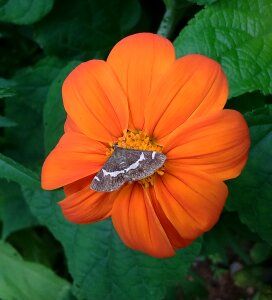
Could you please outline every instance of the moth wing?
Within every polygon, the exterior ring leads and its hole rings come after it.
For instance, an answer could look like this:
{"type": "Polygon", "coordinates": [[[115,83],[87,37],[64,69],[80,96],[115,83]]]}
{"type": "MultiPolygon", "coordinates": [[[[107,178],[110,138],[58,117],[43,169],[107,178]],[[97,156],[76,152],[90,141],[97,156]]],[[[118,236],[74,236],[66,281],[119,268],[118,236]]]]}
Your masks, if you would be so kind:
{"type": "Polygon", "coordinates": [[[96,175],[93,179],[91,183],[91,188],[96,191],[101,192],[110,192],[116,190],[123,185],[126,181],[133,181],[140,180],[149,176],[150,176],[158,169],[162,166],[166,159],[165,155],[159,152],[123,148],[117,147],[111,156],[101,169],[96,175]]]}
{"type": "Polygon", "coordinates": [[[106,173],[122,172],[122,167],[125,163],[125,157],[122,152],[117,150],[120,148],[117,148],[103,166],[93,179],[90,188],[98,192],[110,192],[116,190],[123,185],[126,181],[126,179],[122,173],[119,173],[118,176],[112,176],[106,173]]]}
{"type": "MultiPolygon", "coordinates": [[[[138,166],[134,169],[129,170],[125,175],[125,176],[130,179],[127,179],[133,181],[140,180],[147,177],[152,175],[158,169],[163,166],[164,163],[166,159],[166,157],[163,153],[159,152],[152,151],[148,151],[136,150],[140,153],[137,153],[137,159],[139,159],[140,155],[143,154],[143,156],[142,156],[144,159],[140,161],[138,166]]],[[[138,161],[136,160],[134,159],[134,161],[138,161]]]]}
{"type": "Polygon", "coordinates": [[[91,189],[96,191],[99,192],[111,192],[121,187],[126,181],[123,174],[119,174],[121,175],[114,177],[109,176],[111,175],[104,175],[102,169],[96,174],[91,183],[91,189]]]}

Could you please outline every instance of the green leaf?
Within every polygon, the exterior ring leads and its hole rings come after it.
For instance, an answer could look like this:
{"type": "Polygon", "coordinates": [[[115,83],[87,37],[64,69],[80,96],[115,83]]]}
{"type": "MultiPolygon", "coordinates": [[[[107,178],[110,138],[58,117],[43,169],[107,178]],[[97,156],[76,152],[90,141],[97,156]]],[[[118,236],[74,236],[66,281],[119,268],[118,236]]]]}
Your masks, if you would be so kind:
{"type": "MultiPolygon", "coordinates": [[[[1,45],[0,50],[0,76],[6,78],[6,82],[12,84],[12,80],[10,80],[16,71],[21,68],[32,64],[36,63],[41,56],[41,51],[38,45],[33,41],[31,29],[27,26],[18,26],[6,23],[0,22],[0,41],[1,45]]],[[[0,92],[1,90],[2,82],[3,78],[0,78],[0,92]]]]}
{"type": "Polygon", "coordinates": [[[60,57],[77,57],[77,59],[89,59],[95,56],[104,56],[116,42],[129,33],[139,20],[141,11],[138,0],[101,0],[97,1],[89,0],[83,0],[79,1],[69,0],[65,1],[65,10],[63,0],[56,0],[54,7],[51,13],[34,27],[35,38],[38,43],[45,51],[48,55],[56,55],[60,57]]]}
{"type": "Polygon", "coordinates": [[[5,117],[1,116],[0,117],[0,128],[3,127],[12,127],[17,125],[16,123],[9,119],[5,117]]]}
{"type": "Polygon", "coordinates": [[[69,269],[74,279],[74,293],[81,299],[112,299],[125,300],[129,299],[133,300],[144,299],[149,300],[163,299],[169,288],[175,288],[182,280],[186,274],[191,264],[200,250],[201,240],[199,239],[190,246],[180,250],[176,256],[168,259],[156,259],[135,251],[129,249],[122,243],[114,230],[110,220],[103,221],[90,225],[77,225],[67,222],[63,217],[59,207],[55,201],[63,199],[63,194],[59,192],[52,193],[36,190],[24,189],[25,196],[33,212],[38,218],[40,222],[46,225],[63,245],[68,262],[69,269]]]}
{"type": "Polygon", "coordinates": [[[13,89],[14,84],[15,83],[10,80],[7,80],[3,78],[0,78],[0,99],[15,96],[16,93],[14,87],[13,89]]]}
{"type": "MultiPolygon", "coordinates": [[[[253,287],[257,289],[261,289],[265,287],[265,283],[269,281],[265,278],[270,278],[271,276],[271,268],[258,265],[251,265],[253,266],[248,266],[242,269],[235,273],[233,277],[235,285],[242,288],[253,287]]],[[[263,299],[267,299],[267,300],[271,299],[272,292],[271,289],[271,285],[269,285],[270,289],[270,297],[268,298],[261,298],[263,299]]]]}
{"type": "Polygon", "coordinates": [[[49,90],[46,102],[44,108],[44,131],[45,147],[46,153],[49,153],[57,143],[63,133],[63,129],[66,117],[66,113],[64,109],[63,104],[61,90],[62,85],[64,80],[68,75],[76,66],[80,64],[80,61],[72,61],[61,70],[59,74],[52,83],[49,90]]]}
{"type": "Polygon", "coordinates": [[[0,199],[2,214],[2,220],[3,224],[2,233],[2,238],[5,239],[12,233],[22,229],[28,228],[34,225],[37,225],[37,220],[33,217],[25,200],[18,185],[14,183],[9,183],[1,179],[0,183],[1,187],[0,192],[0,199]]]}
{"type": "Polygon", "coordinates": [[[245,241],[254,241],[258,239],[258,237],[250,231],[246,225],[242,224],[238,217],[236,213],[232,212],[223,212],[218,223],[214,227],[213,229],[208,232],[204,234],[203,241],[203,245],[201,254],[207,257],[217,257],[222,262],[227,265],[230,264],[228,252],[231,248],[233,252],[237,254],[239,258],[247,264],[251,262],[250,258],[247,252],[249,250],[245,246],[245,241]],[[239,228],[239,231],[236,229],[239,228]]]}
{"type": "Polygon", "coordinates": [[[61,261],[60,256],[62,249],[58,242],[57,243],[50,233],[45,229],[41,227],[37,227],[35,228],[31,228],[18,231],[12,234],[8,238],[8,242],[12,244],[16,249],[19,249],[21,255],[25,260],[34,262],[42,264],[47,267],[55,269],[60,270],[61,261]]]}
{"type": "Polygon", "coordinates": [[[50,270],[40,264],[24,261],[16,250],[10,245],[0,241],[0,298],[7,300],[18,299],[23,300],[36,299],[43,300],[54,299],[59,300],[64,299],[69,293],[70,287],[69,283],[57,276],[50,270]]]}
{"type": "Polygon", "coordinates": [[[241,95],[246,92],[250,92],[258,90],[265,94],[272,93],[272,82],[270,79],[272,75],[272,36],[271,25],[272,3],[270,0],[221,0],[199,12],[184,30],[182,30],[179,36],[174,43],[179,57],[192,53],[199,53],[210,57],[221,63],[228,77],[230,88],[230,97],[241,95]]]}
{"type": "Polygon", "coordinates": [[[219,0],[187,0],[188,2],[195,3],[199,5],[209,5],[216,2],[217,1],[219,0]]]}
{"type": "Polygon", "coordinates": [[[4,1],[2,0],[0,4],[0,21],[5,22],[9,22],[15,24],[24,25],[31,24],[38,21],[44,17],[51,9],[55,0],[26,0],[22,1],[18,0],[8,0],[4,1]]]}
{"type": "Polygon", "coordinates": [[[270,105],[252,112],[245,115],[247,121],[250,127],[251,145],[251,149],[249,154],[249,158],[246,166],[239,178],[229,181],[228,185],[230,190],[230,194],[227,203],[227,209],[237,211],[242,222],[248,225],[251,230],[258,233],[262,239],[266,240],[272,246],[272,223],[271,223],[272,207],[271,197],[272,183],[272,105],[270,105]]]}
{"type": "Polygon", "coordinates": [[[272,247],[266,243],[264,242],[259,242],[255,244],[250,251],[250,255],[252,259],[255,264],[259,264],[263,262],[268,259],[271,256],[272,252],[272,247]]]}
{"type": "Polygon", "coordinates": [[[9,151],[5,153],[16,160],[33,169],[41,166],[45,156],[44,151],[43,128],[43,107],[46,99],[50,84],[57,75],[59,71],[63,66],[64,63],[55,58],[45,58],[32,67],[26,68],[18,71],[14,77],[17,93],[16,97],[10,98],[10,101],[5,101],[5,111],[7,117],[15,121],[20,129],[16,128],[10,128],[5,131],[6,135],[6,138],[10,145],[9,151]]]}
{"type": "Polygon", "coordinates": [[[16,94],[15,90],[14,90],[11,88],[4,88],[0,87],[0,99],[5,98],[11,97],[15,95],[16,94]]]}
{"type": "Polygon", "coordinates": [[[182,299],[186,300],[195,299],[199,300],[202,299],[208,299],[208,286],[206,281],[198,274],[194,272],[190,272],[188,276],[187,275],[187,280],[183,283],[182,290],[182,294],[180,291],[179,295],[183,295],[178,297],[177,296],[165,299],[166,300],[171,300],[182,299]]]}
{"type": "Polygon", "coordinates": [[[11,159],[11,158],[7,157],[0,153],[0,178],[11,180],[25,186],[34,187],[39,187],[40,185],[39,179],[37,175],[33,172],[20,164],[11,159]]]}

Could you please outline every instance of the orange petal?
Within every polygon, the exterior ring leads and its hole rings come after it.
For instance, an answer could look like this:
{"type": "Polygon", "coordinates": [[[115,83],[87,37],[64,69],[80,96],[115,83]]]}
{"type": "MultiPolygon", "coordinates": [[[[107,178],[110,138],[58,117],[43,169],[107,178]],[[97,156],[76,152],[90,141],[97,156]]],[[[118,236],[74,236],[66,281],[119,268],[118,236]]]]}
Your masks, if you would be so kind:
{"type": "MultiPolygon", "coordinates": [[[[157,175],[155,187],[153,189],[153,194],[158,204],[153,206],[155,207],[159,206],[161,208],[161,212],[158,216],[164,218],[162,219],[160,218],[162,225],[167,224],[167,219],[174,229],[174,230],[171,228],[168,233],[166,230],[166,234],[173,233],[175,229],[177,237],[178,234],[179,238],[177,238],[174,240],[195,239],[203,233],[201,226],[195,218],[188,213],[184,207],[179,203],[179,199],[176,199],[172,194],[172,192],[167,185],[169,178],[172,179],[167,173],[162,177],[167,177],[163,178],[157,175]]],[[[177,182],[177,180],[174,181],[177,182]]]]}
{"type": "Polygon", "coordinates": [[[130,121],[129,125],[130,129],[142,129],[145,121],[144,118],[144,108],[148,100],[149,95],[156,85],[161,77],[169,68],[175,60],[175,51],[173,45],[166,39],[158,35],[150,33],[138,33],[125,38],[115,45],[115,46],[110,53],[107,61],[112,67],[117,75],[122,86],[128,97],[130,116],[130,121]]]}
{"type": "Polygon", "coordinates": [[[106,147],[99,142],[90,139],[83,134],[71,132],[68,132],[64,134],[55,148],[49,155],[45,161],[42,170],[42,187],[45,189],[55,189],[71,183],[85,177],[97,172],[105,162],[106,158],[106,147]]]}
{"type": "Polygon", "coordinates": [[[82,133],[93,139],[104,142],[109,142],[115,140],[122,135],[124,130],[128,127],[128,107],[126,97],[115,75],[109,65],[103,61],[97,60],[92,60],[81,64],[71,72],[64,82],[62,91],[64,104],[66,110],[69,116],[82,133]]]}
{"type": "Polygon", "coordinates": [[[88,185],[90,186],[91,183],[93,178],[96,175],[91,175],[93,176],[88,176],[78,180],[74,182],[64,186],[64,191],[66,196],[69,196],[81,190],[88,185]]]}
{"type": "Polygon", "coordinates": [[[222,210],[228,193],[226,185],[222,182],[198,171],[183,168],[183,170],[171,166],[163,176],[157,176],[154,188],[154,192],[157,200],[163,212],[172,225],[183,239],[192,240],[196,238],[204,232],[209,230],[217,221],[222,210]]]}
{"type": "Polygon", "coordinates": [[[171,68],[161,80],[157,87],[150,96],[145,112],[145,132],[157,138],[161,138],[170,133],[188,119],[198,117],[222,109],[226,103],[228,91],[228,87],[226,77],[219,64],[215,61],[204,56],[196,54],[192,54],[179,59],[173,64],[171,68]]]}
{"type": "Polygon", "coordinates": [[[210,174],[214,174],[222,180],[233,178],[239,175],[247,160],[250,142],[249,131],[246,123],[242,116],[239,112],[232,110],[224,110],[207,117],[178,128],[168,137],[164,150],[167,154],[168,164],[171,162],[178,167],[191,166],[197,166],[198,170],[204,171],[210,174]]]}
{"type": "Polygon", "coordinates": [[[79,129],[69,116],[67,116],[64,126],[64,132],[68,132],[71,131],[80,133],[80,130],[79,129]]]}
{"type": "Polygon", "coordinates": [[[135,183],[126,186],[121,189],[116,197],[112,211],[112,219],[114,226],[124,243],[130,248],[141,251],[156,257],[166,257],[173,256],[175,253],[158,219],[152,206],[151,201],[148,195],[139,184],[135,183]]]}
{"type": "Polygon", "coordinates": [[[94,191],[90,189],[89,184],[88,186],[76,193],[74,193],[58,203],[59,204],[66,219],[73,223],[82,224],[86,224],[96,222],[107,218],[111,215],[111,211],[113,203],[113,198],[111,198],[109,193],[99,193],[94,191]]]}
{"type": "Polygon", "coordinates": [[[167,236],[173,247],[173,248],[177,249],[182,248],[189,245],[193,240],[188,239],[184,239],[173,225],[166,215],[157,199],[156,193],[154,188],[150,187],[149,191],[150,195],[150,199],[151,199],[153,207],[158,218],[167,236]]]}

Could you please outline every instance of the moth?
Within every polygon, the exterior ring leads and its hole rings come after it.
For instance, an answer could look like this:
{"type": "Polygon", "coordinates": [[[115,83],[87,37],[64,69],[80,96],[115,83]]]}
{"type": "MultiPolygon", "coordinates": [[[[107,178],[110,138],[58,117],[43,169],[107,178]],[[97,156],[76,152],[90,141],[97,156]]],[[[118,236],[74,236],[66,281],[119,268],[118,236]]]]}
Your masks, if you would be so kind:
{"type": "Polygon", "coordinates": [[[128,182],[137,181],[145,178],[152,175],[156,170],[163,166],[166,159],[166,157],[163,153],[154,151],[138,150],[134,149],[122,148],[116,145],[113,153],[93,179],[91,183],[91,189],[100,192],[110,192],[116,190],[121,187],[124,183],[128,182]]]}

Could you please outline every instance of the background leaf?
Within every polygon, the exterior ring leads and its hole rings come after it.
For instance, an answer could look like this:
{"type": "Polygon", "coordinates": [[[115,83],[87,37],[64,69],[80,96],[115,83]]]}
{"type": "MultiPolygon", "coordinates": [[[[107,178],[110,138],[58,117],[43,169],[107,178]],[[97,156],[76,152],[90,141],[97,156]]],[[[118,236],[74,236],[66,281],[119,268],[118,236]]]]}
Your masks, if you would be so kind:
{"type": "Polygon", "coordinates": [[[152,300],[163,299],[167,293],[169,287],[173,288],[181,282],[188,270],[195,256],[199,253],[201,244],[201,239],[199,239],[190,246],[180,250],[176,256],[168,259],[155,259],[139,252],[128,249],[121,241],[113,228],[110,220],[108,220],[89,225],[78,225],[67,222],[64,218],[56,201],[63,198],[63,193],[59,192],[54,193],[44,192],[38,190],[24,189],[24,195],[34,215],[38,218],[40,222],[48,227],[62,244],[66,254],[70,271],[74,279],[74,293],[81,299],[103,299],[107,298],[119,300],[134,299],[148,299],[152,300]]]}
{"type": "Polygon", "coordinates": [[[215,59],[221,63],[228,77],[230,88],[230,97],[240,95],[244,93],[259,90],[265,94],[272,93],[272,82],[270,79],[272,75],[272,36],[271,25],[272,3],[270,0],[221,0],[212,5],[207,7],[196,15],[194,19],[190,21],[188,26],[184,28],[175,42],[175,45],[178,57],[191,53],[200,53],[215,59]]]}
{"type": "Polygon", "coordinates": [[[227,209],[237,211],[243,223],[247,224],[252,231],[256,232],[265,240],[272,245],[272,225],[271,221],[272,209],[271,195],[272,185],[272,106],[270,105],[245,115],[250,127],[251,144],[251,148],[248,161],[246,166],[240,177],[229,182],[230,194],[227,203],[227,209]]]}
{"type": "Polygon", "coordinates": [[[38,177],[35,173],[28,169],[24,167],[10,158],[5,156],[4,155],[0,153],[0,178],[2,178],[14,181],[22,185],[27,186],[38,187],[40,186],[40,182],[38,177]]]}
{"type": "Polygon", "coordinates": [[[1,187],[0,192],[0,202],[2,213],[2,220],[3,224],[2,233],[2,238],[5,239],[12,233],[22,229],[29,228],[38,224],[37,220],[33,217],[27,204],[26,203],[19,186],[14,183],[9,183],[3,180],[0,180],[1,187]]]}
{"type": "MultiPolygon", "coordinates": [[[[60,266],[62,262],[60,263],[60,256],[62,249],[56,241],[52,237],[50,233],[40,226],[36,226],[31,228],[25,228],[12,233],[7,237],[6,241],[12,244],[20,253],[23,258],[28,261],[35,262],[42,264],[47,267],[53,269],[60,266]]],[[[58,275],[60,275],[60,269],[57,269],[58,275]]],[[[61,274],[63,277],[63,272],[61,274]]]]}
{"type": "Polygon", "coordinates": [[[46,153],[49,153],[55,146],[63,133],[63,129],[66,118],[66,113],[64,109],[63,104],[61,90],[62,85],[64,80],[68,75],[76,66],[80,64],[80,61],[72,61],[64,67],[59,73],[59,75],[55,78],[50,87],[47,98],[44,108],[44,115],[43,113],[44,121],[44,131],[45,147],[46,153]]]}
{"type": "Polygon", "coordinates": [[[125,1],[119,0],[99,0],[101,1],[85,0],[77,1],[69,0],[65,1],[65,10],[62,0],[56,0],[54,8],[50,14],[34,27],[35,39],[45,52],[50,55],[56,55],[62,58],[66,57],[76,57],[83,60],[100,56],[104,56],[110,49],[114,43],[129,32],[137,23],[140,17],[140,6],[137,0],[129,0],[125,1]]]}
{"type": "MultiPolygon", "coordinates": [[[[89,0],[75,1],[49,0],[0,0],[0,99],[0,115],[6,118],[4,123],[15,122],[17,127],[0,127],[0,148],[6,163],[11,161],[11,167],[19,167],[8,174],[12,182],[0,179],[0,231],[4,239],[16,250],[9,248],[16,255],[6,259],[4,248],[10,245],[0,243],[0,300],[39,300],[41,291],[46,300],[59,298],[68,300],[137,299],[164,300],[216,298],[251,299],[253,294],[248,294],[248,284],[237,292],[234,266],[238,264],[243,278],[250,284],[257,278],[250,270],[263,270],[261,275],[271,273],[271,225],[269,221],[272,212],[271,201],[271,106],[263,107],[271,101],[271,96],[262,95],[271,92],[272,62],[271,39],[271,0],[126,0],[89,0]],[[138,32],[156,32],[159,26],[159,33],[173,40],[180,33],[175,43],[178,55],[201,53],[214,58],[222,63],[230,82],[231,92],[227,107],[244,113],[250,126],[252,145],[248,165],[240,177],[229,182],[230,195],[227,205],[217,225],[189,247],[179,251],[175,257],[168,259],[156,259],[126,248],[117,235],[110,220],[91,225],[74,225],[65,220],[57,203],[64,196],[62,191],[46,192],[40,190],[37,176],[47,153],[54,147],[62,133],[66,115],[62,105],[61,88],[63,80],[74,67],[82,61],[97,58],[105,58],[116,42],[126,35],[138,32]],[[33,262],[39,273],[33,280],[33,262]],[[21,178],[14,178],[18,171],[25,175],[21,178]],[[73,296],[67,281],[73,282],[73,296]],[[199,265],[206,267],[203,277],[199,265]],[[64,294],[58,294],[64,285],[64,294]],[[25,294],[33,289],[34,295],[25,294]],[[56,284],[50,289],[52,282],[56,284]],[[60,277],[64,278],[60,284],[60,277]]],[[[272,293],[264,293],[264,277],[260,277],[254,287],[255,297],[269,297],[272,293]]],[[[0,166],[0,175],[6,170],[0,166]]]]}
{"type": "Polygon", "coordinates": [[[29,24],[36,22],[42,18],[50,11],[53,6],[54,0],[26,0],[22,1],[18,0],[2,0],[0,4],[0,21],[7,22],[24,25],[29,24]]]}
{"type": "Polygon", "coordinates": [[[0,128],[3,127],[12,127],[17,125],[16,123],[9,119],[5,117],[1,116],[0,117],[0,128]]]}
{"type": "Polygon", "coordinates": [[[209,5],[216,2],[217,1],[219,0],[186,0],[189,2],[195,3],[199,5],[209,5]]]}
{"type": "Polygon", "coordinates": [[[51,299],[61,300],[67,297],[70,288],[69,283],[55,275],[52,271],[41,265],[34,263],[24,261],[12,246],[6,243],[0,241],[0,298],[7,300],[17,299],[24,300],[30,300],[30,294],[32,299],[46,300],[51,299]]]}
{"type": "Polygon", "coordinates": [[[44,158],[43,124],[42,117],[43,107],[46,99],[50,84],[57,75],[59,71],[63,66],[63,62],[55,58],[46,58],[41,60],[35,65],[33,67],[25,68],[17,72],[13,79],[16,85],[15,87],[17,92],[16,96],[9,99],[6,103],[5,108],[6,116],[15,121],[21,129],[12,129],[12,128],[6,131],[6,139],[8,143],[8,147],[5,152],[7,154],[11,157],[33,169],[41,166],[44,158]],[[19,153],[17,148],[21,149],[19,153]]]}
{"type": "Polygon", "coordinates": [[[256,236],[249,230],[247,226],[242,223],[239,219],[236,213],[223,212],[221,216],[219,221],[212,230],[204,234],[202,251],[201,252],[203,256],[210,257],[217,257],[219,261],[224,263],[226,265],[230,263],[230,259],[228,253],[230,250],[237,255],[243,263],[250,263],[250,258],[245,245],[245,241],[249,241],[256,242],[256,236]],[[240,228],[239,232],[237,232],[237,228],[240,228]]]}
{"type": "Polygon", "coordinates": [[[263,262],[268,259],[272,253],[272,247],[266,243],[264,242],[259,242],[254,245],[250,252],[250,256],[251,256],[253,261],[257,264],[263,262]]]}
{"type": "Polygon", "coordinates": [[[13,87],[14,83],[13,83],[9,80],[3,79],[5,78],[0,78],[0,99],[15,96],[16,93],[14,88],[13,87]]]}

